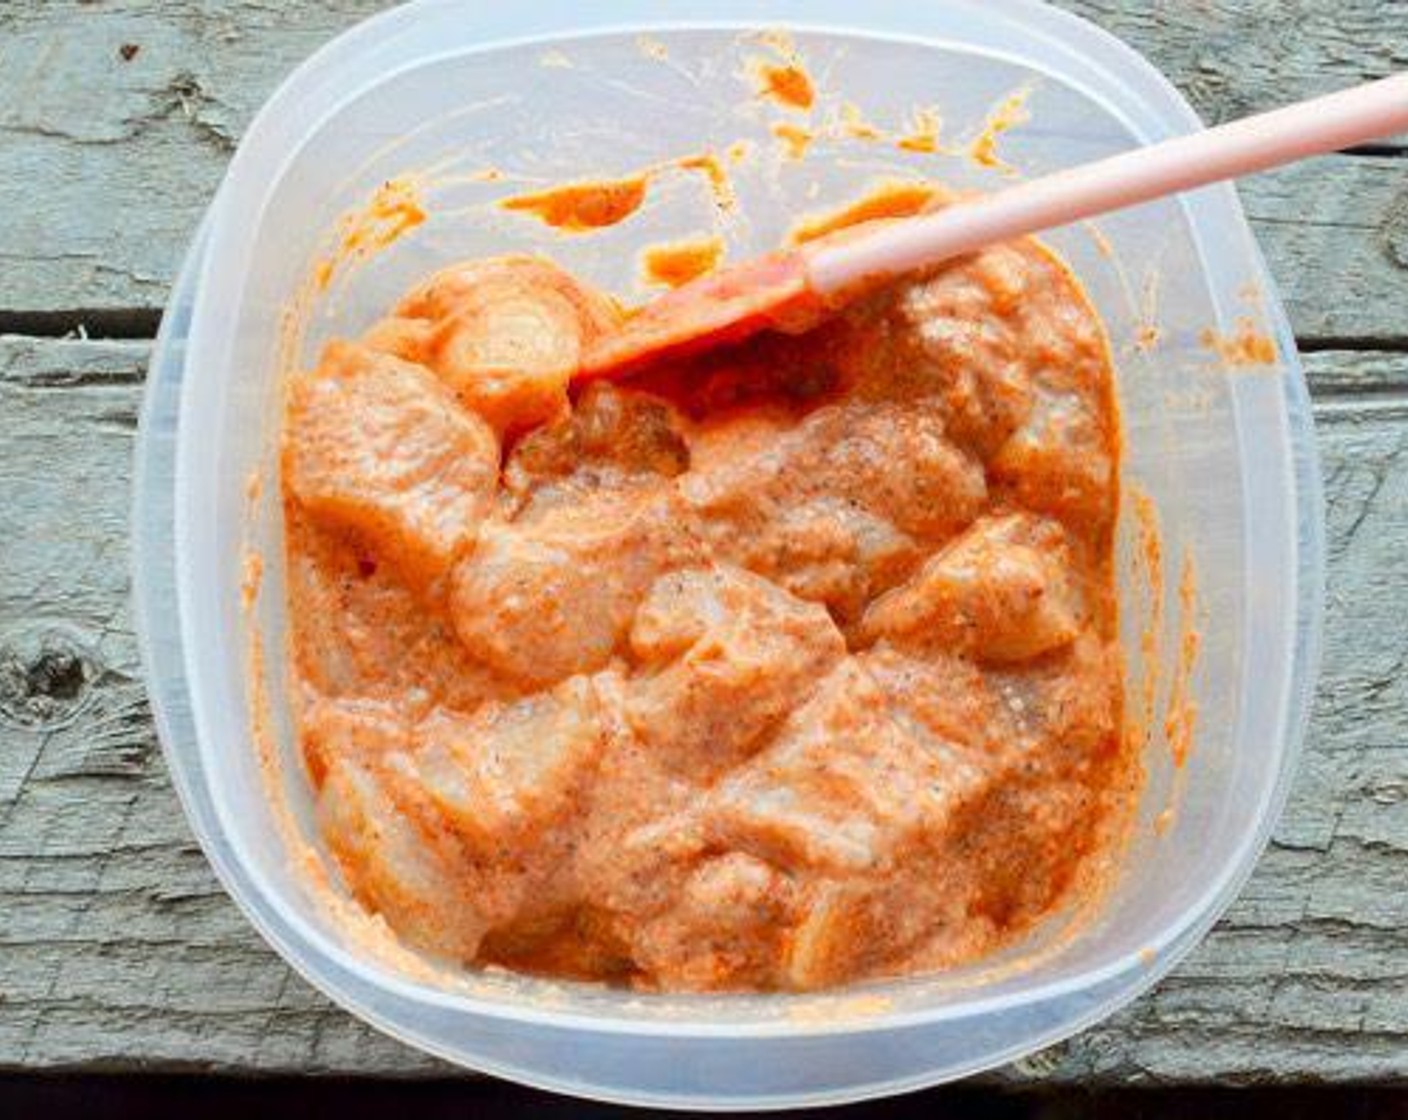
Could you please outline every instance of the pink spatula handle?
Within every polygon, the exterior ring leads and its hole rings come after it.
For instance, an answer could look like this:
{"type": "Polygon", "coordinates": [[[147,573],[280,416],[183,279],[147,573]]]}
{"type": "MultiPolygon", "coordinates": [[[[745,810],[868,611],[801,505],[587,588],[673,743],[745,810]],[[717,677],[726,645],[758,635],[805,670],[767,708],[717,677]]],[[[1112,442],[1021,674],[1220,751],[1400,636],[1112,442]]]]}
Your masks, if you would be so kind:
{"type": "Polygon", "coordinates": [[[811,290],[824,297],[840,294],[858,283],[900,275],[1003,240],[1047,229],[1200,186],[1237,177],[1408,130],[1408,74],[1403,74],[1059,172],[918,218],[905,219],[848,242],[815,245],[804,250],[811,290]]]}

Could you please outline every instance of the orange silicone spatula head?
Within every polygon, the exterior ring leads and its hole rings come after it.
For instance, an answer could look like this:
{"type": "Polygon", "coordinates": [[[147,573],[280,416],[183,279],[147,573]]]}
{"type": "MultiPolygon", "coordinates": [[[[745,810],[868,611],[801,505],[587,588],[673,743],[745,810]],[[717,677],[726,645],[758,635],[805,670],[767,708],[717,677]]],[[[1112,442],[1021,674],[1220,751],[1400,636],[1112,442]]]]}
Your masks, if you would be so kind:
{"type": "Polygon", "coordinates": [[[600,338],[584,355],[578,379],[624,376],[651,362],[685,355],[745,338],[763,330],[801,331],[817,323],[826,309],[809,285],[805,264],[799,252],[778,252],[710,274],[653,301],[628,318],[620,330],[600,338]]]}

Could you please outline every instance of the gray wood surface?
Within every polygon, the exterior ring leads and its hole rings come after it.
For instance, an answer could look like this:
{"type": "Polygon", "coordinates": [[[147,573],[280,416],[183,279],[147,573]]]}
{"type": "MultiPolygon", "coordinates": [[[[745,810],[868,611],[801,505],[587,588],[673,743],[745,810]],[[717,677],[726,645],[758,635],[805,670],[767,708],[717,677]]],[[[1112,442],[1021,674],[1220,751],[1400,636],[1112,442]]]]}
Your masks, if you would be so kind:
{"type": "MultiPolygon", "coordinates": [[[[98,7],[75,0],[0,0],[0,214],[0,313],[19,331],[80,321],[123,334],[149,330],[189,238],[246,123],[281,77],[335,31],[384,5],[371,0],[334,0],[284,5],[248,0],[113,0],[98,7]],[[139,50],[125,62],[124,44],[139,50]]],[[[1388,72],[1391,65],[1408,66],[1408,0],[1160,2],[1080,0],[1068,4],[1145,50],[1185,89],[1208,119],[1221,119],[1388,72]]],[[[1247,181],[1242,192],[1300,336],[1313,341],[1390,336],[1408,341],[1401,309],[1408,304],[1408,161],[1338,155],[1300,169],[1247,181]]]]}
{"type": "MultiPolygon", "coordinates": [[[[47,338],[81,319],[98,333],[149,333],[188,236],[249,116],[280,76],[327,37],[379,5],[369,0],[283,5],[254,0],[0,2],[0,331],[0,392],[0,1067],[425,1074],[441,1068],[334,1009],[277,961],[219,890],[180,814],[152,732],[130,627],[126,577],[130,458],[148,343],[47,338]]],[[[1099,1028],[993,1076],[1003,1080],[1103,1083],[1293,1080],[1408,1081],[1408,673],[1408,208],[1408,157],[1394,145],[1256,179],[1243,193],[1309,356],[1329,502],[1330,600],[1325,666],[1308,749],[1287,814],[1247,890],[1207,942],[1153,993],[1099,1028]]],[[[1146,3],[1080,0],[1069,4],[1147,51],[1213,120],[1408,66],[1408,3],[1233,0],[1146,3]]]]}

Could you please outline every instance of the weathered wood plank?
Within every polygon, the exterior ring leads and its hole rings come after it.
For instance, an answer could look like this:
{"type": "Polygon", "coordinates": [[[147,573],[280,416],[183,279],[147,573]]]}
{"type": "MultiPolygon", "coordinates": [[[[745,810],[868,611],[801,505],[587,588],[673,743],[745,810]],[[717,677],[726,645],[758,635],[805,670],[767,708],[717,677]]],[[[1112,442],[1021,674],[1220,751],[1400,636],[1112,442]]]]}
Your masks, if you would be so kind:
{"type": "Polygon", "coordinates": [[[1058,0],[1059,5],[1086,17],[1134,45],[1176,82],[1210,124],[1228,120],[1296,99],[1306,98],[1389,74],[1408,65],[1408,0],[1231,0],[1155,0],[1151,3],[1131,3],[1126,0],[1058,0]]]}
{"type": "MultiPolygon", "coordinates": [[[[258,0],[119,0],[99,6],[68,0],[41,4],[0,0],[0,200],[0,319],[25,330],[86,318],[108,330],[150,324],[200,216],[245,125],[279,79],[329,36],[384,5],[375,0],[324,0],[283,6],[258,0]],[[139,48],[125,60],[123,46],[139,48]]],[[[1213,120],[1384,73],[1408,62],[1408,0],[1281,4],[1273,0],[1139,5],[1113,0],[1066,0],[1067,6],[1094,19],[1151,55],[1213,120]]],[[[1408,159],[1336,157],[1249,181],[1242,192],[1299,334],[1305,339],[1408,340],[1400,309],[1408,303],[1408,159]]]]}
{"type": "Polygon", "coordinates": [[[1332,156],[1255,177],[1239,184],[1239,193],[1298,338],[1323,345],[1345,340],[1401,346],[1408,342],[1408,326],[1400,309],[1408,305],[1408,158],[1332,156]]]}
{"type": "MultiPolygon", "coordinates": [[[[167,779],[146,710],[126,603],[126,549],[129,461],[146,344],[0,338],[0,539],[5,542],[0,574],[0,1067],[162,1069],[423,1074],[444,1068],[356,1023],[294,977],[261,942],[221,892],[189,834],[167,779]]],[[[1329,498],[1331,604],[1320,705],[1289,810],[1246,892],[1207,942],[1152,994],[1104,1025],[996,1076],[1010,1083],[1316,1079],[1408,1082],[1408,791],[1408,617],[1383,606],[1408,599],[1408,392],[1408,356],[1333,352],[1310,355],[1329,498]]]]}
{"type": "Polygon", "coordinates": [[[212,196],[241,130],[286,72],[330,37],[387,4],[369,0],[284,5],[245,0],[234,3],[182,0],[176,3],[123,2],[94,6],[69,0],[45,4],[0,0],[0,166],[0,208],[7,216],[0,237],[0,310],[22,312],[76,309],[158,308],[202,210],[212,196]]]}

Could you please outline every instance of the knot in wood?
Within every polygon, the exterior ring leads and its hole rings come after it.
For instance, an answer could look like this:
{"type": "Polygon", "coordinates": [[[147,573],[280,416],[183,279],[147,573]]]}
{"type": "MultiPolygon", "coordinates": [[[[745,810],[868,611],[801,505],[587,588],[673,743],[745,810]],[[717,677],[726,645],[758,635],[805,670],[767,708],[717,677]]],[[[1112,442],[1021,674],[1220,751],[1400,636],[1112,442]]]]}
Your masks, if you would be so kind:
{"type": "Polygon", "coordinates": [[[59,628],[35,628],[0,636],[0,719],[26,728],[47,728],[65,723],[79,712],[89,697],[92,682],[99,676],[100,668],[89,651],[71,635],[59,628]]]}

